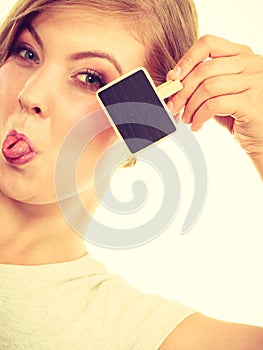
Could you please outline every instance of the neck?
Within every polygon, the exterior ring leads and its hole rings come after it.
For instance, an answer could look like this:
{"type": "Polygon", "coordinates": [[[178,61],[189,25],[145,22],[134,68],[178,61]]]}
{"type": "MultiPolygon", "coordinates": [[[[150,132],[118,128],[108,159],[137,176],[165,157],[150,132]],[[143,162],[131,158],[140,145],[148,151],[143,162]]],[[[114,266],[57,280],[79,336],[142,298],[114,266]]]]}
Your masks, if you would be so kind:
{"type": "MultiPolygon", "coordinates": [[[[35,205],[22,203],[6,197],[0,192],[0,210],[1,214],[0,229],[0,263],[23,265],[34,265],[47,264],[75,260],[86,254],[85,240],[71,228],[66,222],[57,203],[41,205],[35,205]]],[[[89,211],[94,212],[96,206],[94,200],[90,201],[89,211]]],[[[75,212],[76,221],[80,222],[78,215],[78,211],[75,212]]],[[[88,221],[82,225],[88,225],[88,221]]]]}

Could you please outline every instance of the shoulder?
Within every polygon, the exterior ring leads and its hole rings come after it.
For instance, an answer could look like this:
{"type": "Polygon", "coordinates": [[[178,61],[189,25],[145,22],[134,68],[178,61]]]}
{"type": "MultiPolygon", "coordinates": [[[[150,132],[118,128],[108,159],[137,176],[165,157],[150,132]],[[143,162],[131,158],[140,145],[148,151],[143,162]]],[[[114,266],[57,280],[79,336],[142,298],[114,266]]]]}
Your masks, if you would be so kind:
{"type": "Polygon", "coordinates": [[[210,318],[199,313],[195,313],[187,318],[172,331],[158,350],[212,350],[258,350],[263,349],[263,328],[254,326],[224,322],[210,318]]]}

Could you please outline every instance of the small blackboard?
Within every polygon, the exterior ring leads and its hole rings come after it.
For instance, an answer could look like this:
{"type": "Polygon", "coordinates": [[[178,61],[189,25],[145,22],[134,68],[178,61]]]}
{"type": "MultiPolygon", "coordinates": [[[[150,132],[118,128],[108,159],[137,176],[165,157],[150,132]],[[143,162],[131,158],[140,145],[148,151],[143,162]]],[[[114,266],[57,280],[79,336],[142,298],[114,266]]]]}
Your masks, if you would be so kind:
{"type": "Polygon", "coordinates": [[[133,154],[169,135],[177,130],[172,120],[169,111],[166,107],[165,102],[160,99],[156,88],[149,74],[145,68],[140,68],[135,71],[123,76],[97,91],[97,97],[105,109],[111,121],[125,142],[132,154],[133,154]]]}

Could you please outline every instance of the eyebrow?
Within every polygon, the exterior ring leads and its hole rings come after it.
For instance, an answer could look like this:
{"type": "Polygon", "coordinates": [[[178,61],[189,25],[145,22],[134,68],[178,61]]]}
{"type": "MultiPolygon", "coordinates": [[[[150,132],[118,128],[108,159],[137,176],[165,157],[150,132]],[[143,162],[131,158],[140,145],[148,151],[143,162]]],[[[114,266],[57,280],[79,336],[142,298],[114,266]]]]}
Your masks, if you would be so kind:
{"type": "Polygon", "coordinates": [[[122,68],[119,62],[111,55],[107,53],[100,51],[85,51],[87,52],[83,52],[75,53],[73,54],[68,57],[69,60],[79,60],[87,58],[100,58],[108,60],[116,69],[120,75],[124,75],[123,74],[122,68]]]}
{"type": "Polygon", "coordinates": [[[30,25],[27,25],[25,29],[26,29],[30,32],[32,36],[41,48],[42,50],[43,48],[43,43],[40,37],[35,29],[29,24],[30,25]]]}
{"type": "MultiPolygon", "coordinates": [[[[116,69],[120,75],[123,75],[123,71],[120,63],[111,55],[107,53],[100,51],[87,51],[83,52],[75,53],[68,57],[68,60],[80,60],[90,58],[99,58],[108,60],[116,69]]],[[[32,25],[28,24],[26,27],[40,47],[41,47],[42,50],[44,46],[42,41],[39,35],[32,25]]]]}

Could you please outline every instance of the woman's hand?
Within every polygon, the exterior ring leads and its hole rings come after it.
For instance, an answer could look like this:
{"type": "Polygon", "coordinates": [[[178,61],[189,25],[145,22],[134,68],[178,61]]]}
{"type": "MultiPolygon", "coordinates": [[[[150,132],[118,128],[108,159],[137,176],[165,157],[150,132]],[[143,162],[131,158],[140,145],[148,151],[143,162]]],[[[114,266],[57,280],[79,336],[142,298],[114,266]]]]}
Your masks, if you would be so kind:
{"type": "Polygon", "coordinates": [[[167,79],[180,79],[185,88],[171,97],[168,103],[168,107],[175,114],[185,106],[182,118],[186,123],[191,125],[193,131],[199,130],[206,121],[213,117],[221,124],[227,127],[233,134],[242,147],[250,156],[263,177],[263,57],[253,53],[249,47],[236,44],[218,37],[207,35],[198,40],[182,58],[173,70],[168,73],[167,79]]]}

